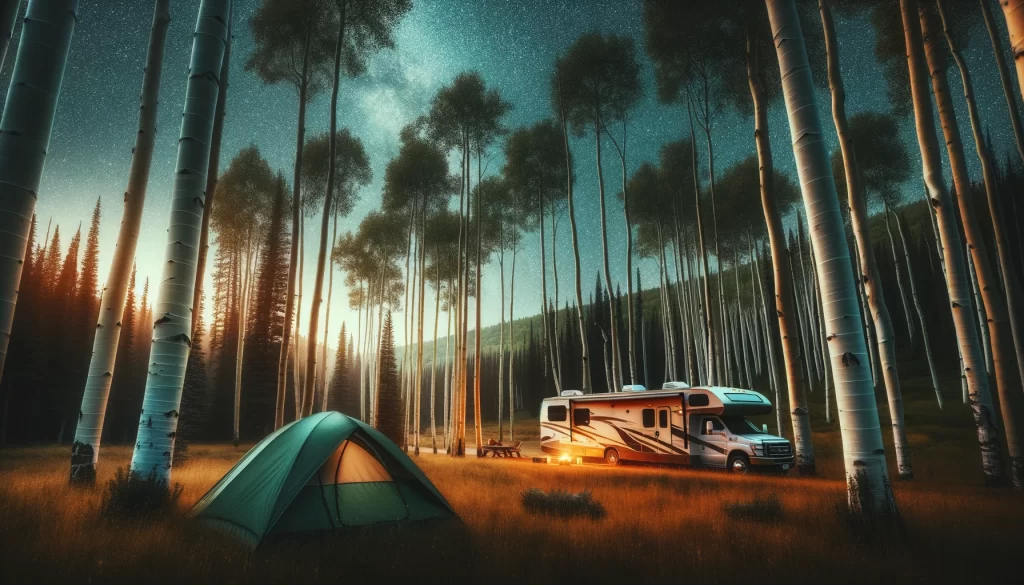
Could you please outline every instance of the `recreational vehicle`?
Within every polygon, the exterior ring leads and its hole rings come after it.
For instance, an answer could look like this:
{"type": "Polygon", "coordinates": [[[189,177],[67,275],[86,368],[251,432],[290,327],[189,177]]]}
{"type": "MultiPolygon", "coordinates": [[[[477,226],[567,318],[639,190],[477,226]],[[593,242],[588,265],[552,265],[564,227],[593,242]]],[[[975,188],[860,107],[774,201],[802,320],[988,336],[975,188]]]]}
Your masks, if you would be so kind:
{"type": "Polygon", "coordinates": [[[545,399],[542,403],[540,417],[541,449],[550,455],[600,459],[611,465],[628,460],[669,464],[725,468],[734,472],[744,472],[750,469],[769,469],[788,470],[794,463],[792,445],[785,439],[768,433],[766,427],[758,428],[745,417],[770,413],[773,405],[762,394],[749,390],[724,387],[689,387],[683,382],[668,382],[659,390],[644,390],[642,386],[629,386],[616,393],[586,394],[572,390],[563,391],[560,396],[545,399]]]}

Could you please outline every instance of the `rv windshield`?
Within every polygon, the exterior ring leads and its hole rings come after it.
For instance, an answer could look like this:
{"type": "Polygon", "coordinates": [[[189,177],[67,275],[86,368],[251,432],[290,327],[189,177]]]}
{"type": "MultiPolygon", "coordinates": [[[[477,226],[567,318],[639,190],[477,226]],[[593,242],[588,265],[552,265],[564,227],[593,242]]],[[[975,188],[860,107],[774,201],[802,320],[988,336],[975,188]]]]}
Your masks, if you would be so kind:
{"type": "Polygon", "coordinates": [[[763,434],[763,431],[757,427],[747,419],[741,416],[722,416],[721,419],[731,433],[742,436],[746,435],[763,434]]]}

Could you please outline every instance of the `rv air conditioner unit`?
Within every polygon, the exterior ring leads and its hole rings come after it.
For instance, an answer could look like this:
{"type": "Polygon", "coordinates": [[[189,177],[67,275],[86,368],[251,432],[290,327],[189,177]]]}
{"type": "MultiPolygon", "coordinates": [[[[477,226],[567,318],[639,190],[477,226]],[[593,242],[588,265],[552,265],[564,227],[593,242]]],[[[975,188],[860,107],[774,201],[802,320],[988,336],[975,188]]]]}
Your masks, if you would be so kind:
{"type": "Polygon", "coordinates": [[[560,396],[565,397],[582,396],[583,392],[579,390],[563,390],[560,394],[560,396]]]}
{"type": "Polygon", "coordinates": [[[648,390],[642,385],[624,385],[622,389],[623,392],[641,392],[648,390]]]}
{"type": "Polygon", "coordinates": [[[670,381],[663,384],[663,389],[687,389],[691,387],[687,383],[679,381],[670,381]]]}

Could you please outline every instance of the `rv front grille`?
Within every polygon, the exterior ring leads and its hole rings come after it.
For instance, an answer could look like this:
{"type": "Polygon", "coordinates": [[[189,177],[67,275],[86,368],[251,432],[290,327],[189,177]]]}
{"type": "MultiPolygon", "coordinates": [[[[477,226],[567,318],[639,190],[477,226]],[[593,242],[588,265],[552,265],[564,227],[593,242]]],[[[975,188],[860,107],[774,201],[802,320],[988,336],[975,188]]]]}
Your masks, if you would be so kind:
{"type": "Polygon", "coordinates": [[[791,446],[787,443],[769,443],[767,446],[767,455],[772,456],[786,456],[791,454],[791,446]]]}

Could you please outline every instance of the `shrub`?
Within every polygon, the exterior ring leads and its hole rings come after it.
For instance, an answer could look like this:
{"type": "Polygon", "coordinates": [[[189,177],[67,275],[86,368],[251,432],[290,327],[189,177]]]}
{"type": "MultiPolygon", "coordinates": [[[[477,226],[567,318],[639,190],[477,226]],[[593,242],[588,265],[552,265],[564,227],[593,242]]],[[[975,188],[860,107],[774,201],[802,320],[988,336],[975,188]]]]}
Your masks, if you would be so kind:
{"type": "Polygon", "coordinates": [[[593,519],[599,519],[605,516],[606,512],[602,504],[593,499],[592,494],[588,489],[577,494],[561,489],[555,489],[548,492],[535,488],[531,488],[521,493],[522,504],[525,510],[531,513],[559,516],[563,517],[588,516],[593,519]]]}
{"type": "Polygon", "coordinates": [[[158,480],[154,472],[144,478],[124,467],[120,467],[116,470],[114,478],[109,481],[103,498],[102,507],[105,516],[123,518],[131,518],[155,515],[172,510],[182,492],[182,484],[175,484],[172,490],[165,481],[158,480]]]}
{"type": "Polygon", "coordinates": [[[732,518],[757,522],[772,523],[781,521],[783,516],[783,509],[781,501],[777,494],[772,493],[756,495],[752,501],[746,502],[728,502],[723,505],[724,512],[732,518]]]}

